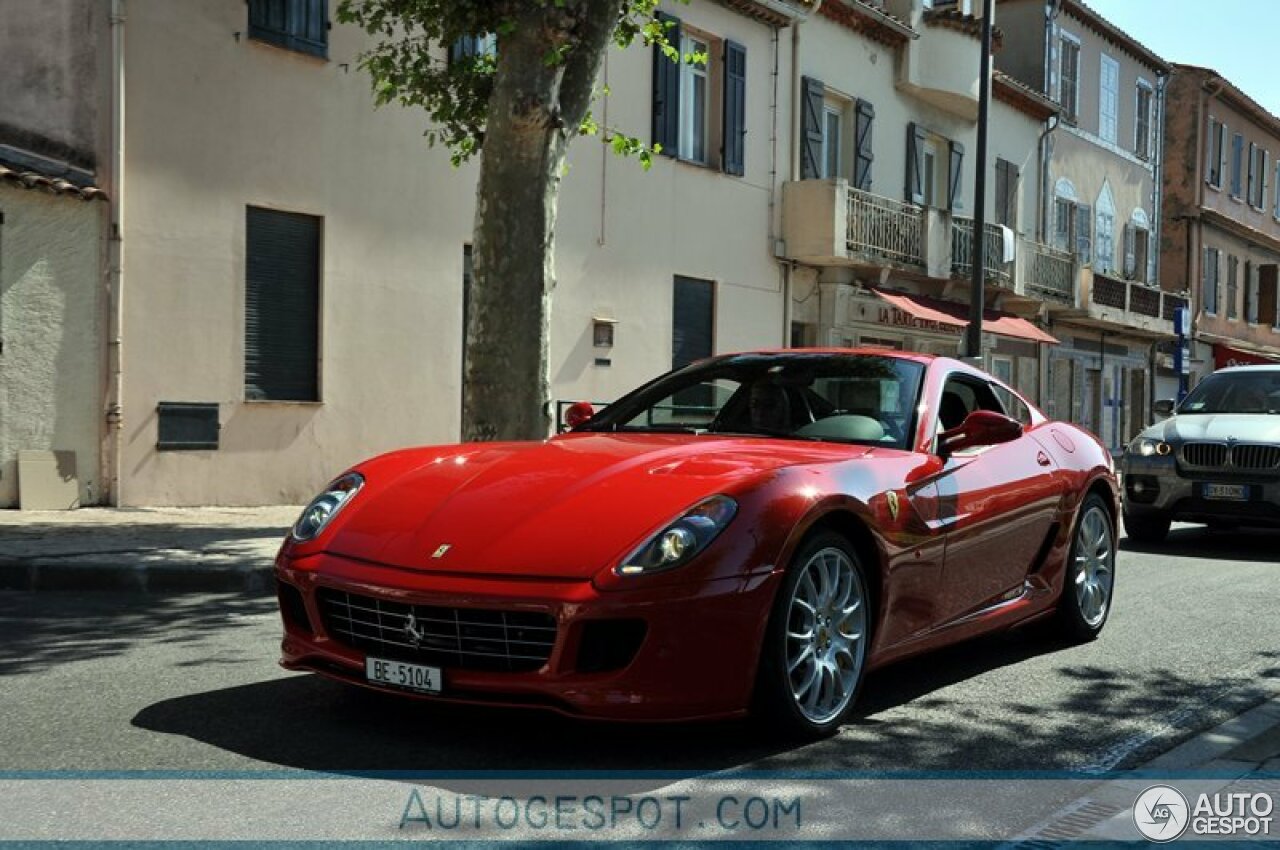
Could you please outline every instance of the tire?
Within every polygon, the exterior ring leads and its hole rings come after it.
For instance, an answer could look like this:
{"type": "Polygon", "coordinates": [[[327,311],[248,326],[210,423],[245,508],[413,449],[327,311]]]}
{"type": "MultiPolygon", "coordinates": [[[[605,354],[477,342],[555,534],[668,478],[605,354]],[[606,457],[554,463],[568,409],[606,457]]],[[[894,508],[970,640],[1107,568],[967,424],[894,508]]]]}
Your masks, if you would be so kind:
{"type": "Polygon", "coordinates": [[[1123,520],[1127,536],[1132,540],[1139,543],[1155,544],[1162,543],[1165,539],[1169,531],[1171,522],[1170,518],[1161,516],[1134,516],[1126,512],[1123,520]]]}
{"type": "Polygon", "coordinates": [[[872,602],[862,561],[847,539],[833,532],[819,532],[804,542],[792,559],[776,597],[762,647],[756,687],[756,712],[773,731],[787,737],[811,739],[833,734],[853,709],[864,678],[873,617],[872,602]]]}
{"type": "Polygon", "coordinates": [[[1069,552],[1058,609],[1058,622],[1061,633],[1072,642],[1087,642],[1097,637],[1108,619],[1113,599],[1117,545],[1115,527],[1105,502],[1096,494],[1089,494],[1079,509],[1069,552]]]}

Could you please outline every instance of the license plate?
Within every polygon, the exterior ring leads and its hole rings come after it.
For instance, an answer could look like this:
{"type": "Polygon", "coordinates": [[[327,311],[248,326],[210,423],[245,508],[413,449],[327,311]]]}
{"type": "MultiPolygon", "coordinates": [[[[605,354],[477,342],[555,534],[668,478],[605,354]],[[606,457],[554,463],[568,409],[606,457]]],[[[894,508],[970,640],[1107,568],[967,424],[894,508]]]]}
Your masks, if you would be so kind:
{"type": "Polygon", "coordinates": [[[1248,501],[1248,486],[1243,484],[1203,484],[1203,495],[1204,499],[1234,501],[1248,501]]]}
{"type": "Polygon", "coordinates": [[[427,693],[440,693],[442,678],[440,668],[407,663],[393,660],[370,658],[366,658],[366,677],[368,682],[427,693]]]}

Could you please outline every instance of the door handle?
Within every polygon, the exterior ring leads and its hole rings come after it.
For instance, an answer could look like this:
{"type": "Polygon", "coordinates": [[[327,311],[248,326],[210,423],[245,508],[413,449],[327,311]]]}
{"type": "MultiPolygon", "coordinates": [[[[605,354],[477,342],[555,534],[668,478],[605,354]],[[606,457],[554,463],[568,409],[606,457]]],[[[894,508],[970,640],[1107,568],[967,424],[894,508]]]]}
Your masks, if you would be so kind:
{"type": "Polygon", "coordinates": [[[1037,455],[1036,461],[1040,466],[1045,467],[1051,465],[1051,460],[1045,452],[1041,451],[1037,455]]]}

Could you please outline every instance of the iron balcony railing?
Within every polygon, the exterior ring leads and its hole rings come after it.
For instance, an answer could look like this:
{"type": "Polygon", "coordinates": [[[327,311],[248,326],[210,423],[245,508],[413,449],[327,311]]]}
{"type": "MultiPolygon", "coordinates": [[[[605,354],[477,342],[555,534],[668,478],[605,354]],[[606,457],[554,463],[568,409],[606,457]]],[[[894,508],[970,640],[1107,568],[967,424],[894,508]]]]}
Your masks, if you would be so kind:
{"type": "MultiPolygon", "coordinates": [[[[1004,251],[1003,229],[998,225],[987,222],[984,227],[984,252],[985,280],[997,285],[1010,288],[1014,286],[1014,262],[1002,262],[1004,251]]],[[[969,279],[972,274],[975,253],[973,241],[973,219],[954,217],[952,221],[951,263],[953,276],[969,279]]]]}
{"type": "Polygon", "coordinates": [[[1020,246],[1021,258],[1024,265],[1025,287],[1031,293],[1071,304],[1075,304],[1076,274],[1075,257],[1071,254],[1031,240],[1022,240],[1020,246]]]}
{"type": "Polygon", "coordinates": [[[879,258],[911,265],[923,265],[925,261],[924,252],[924,210],[916,205],[879,196],[850,187],[848,192],[847,211],[847,248],[850,254],[879,258]]]}

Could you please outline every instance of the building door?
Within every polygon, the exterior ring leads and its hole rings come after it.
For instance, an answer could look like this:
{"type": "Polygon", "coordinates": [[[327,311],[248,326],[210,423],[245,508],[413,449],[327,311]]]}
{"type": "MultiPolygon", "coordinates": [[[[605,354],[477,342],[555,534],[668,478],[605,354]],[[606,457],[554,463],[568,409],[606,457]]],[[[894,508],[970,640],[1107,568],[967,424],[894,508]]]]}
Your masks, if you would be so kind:
{"type": "MultiPolygon", "coordinates": [[[[672,327],[672,368],[677,369],[712,355],[714,348],[714,285],[711,281],[689,278],[678,275],[674,277],[672,327]]],[[[695,408],[712,405],[713,386],[706,384],[686,389],[675,399],[679,404],[695,408]]]]}
{"type": "Polygon", "coordinates": [[[1101,438],[1102,412],[1102,375],[1100,369],[1086,369],[1084,393],[1085,406],[1082,425],[1101,438]]]}
{"type": "Polygon", "coordinates": [[[1126,407],[1128,419],[1128,425],[1125,435],[1126,444],[1138,435],[1145,426],[1151,406],[1147,397],[1146,374],[1143,370],[1134,369],[1130,373],[1130,390],[1126,407]]]}

